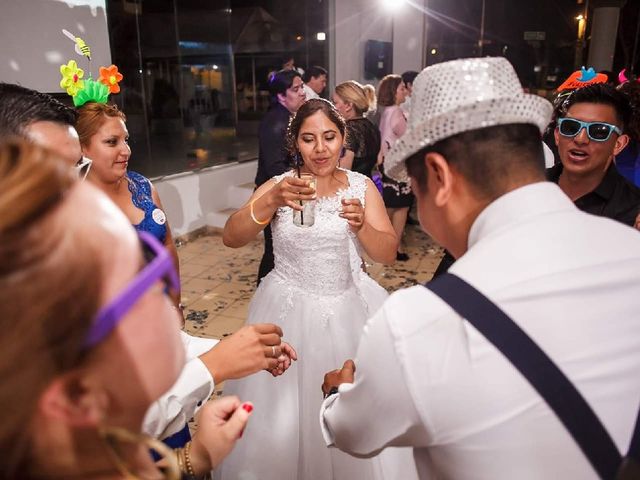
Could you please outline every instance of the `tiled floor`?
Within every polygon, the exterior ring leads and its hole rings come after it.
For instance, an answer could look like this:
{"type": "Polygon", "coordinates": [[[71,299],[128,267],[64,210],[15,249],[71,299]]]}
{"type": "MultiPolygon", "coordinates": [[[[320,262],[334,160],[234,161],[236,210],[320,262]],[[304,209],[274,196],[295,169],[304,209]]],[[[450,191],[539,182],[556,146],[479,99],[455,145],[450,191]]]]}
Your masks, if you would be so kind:
{"type": "MultiPolygon", "coordinates": [[[[221,234],[201,237],[178,248],[182,283],[182,300],[186,307],[185,312],[186,321],[185,330],[197,336],[220,338],[225,335],[232,333],[243,325],[246,319],[249,303],[255,289],[256,276],[260,259],[263,251],[263,241],[260,237],[241,249],[233,249],[223,246],[221,234]]],[[[430,279],[438,264],[442,255],[442,250],[416,226],[408,226],[405,235],[405,242],[410,259],[405,262],[397,262],[391,266],[372,264],[368,266],[368,273],[390,292],[418,283],[423,283],[430,279]]]]}

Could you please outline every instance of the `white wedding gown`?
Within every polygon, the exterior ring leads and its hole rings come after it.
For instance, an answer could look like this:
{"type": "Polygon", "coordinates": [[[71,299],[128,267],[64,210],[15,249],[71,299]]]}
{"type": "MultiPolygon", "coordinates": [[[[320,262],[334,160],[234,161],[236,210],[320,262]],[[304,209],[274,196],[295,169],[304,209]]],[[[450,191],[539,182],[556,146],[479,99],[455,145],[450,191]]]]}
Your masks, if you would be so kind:
{"type": "MultiPolygon", "coordinates": [[[[283,329],[284,339],[297,349],[298,358],[284,375],[274,378],[267,372],[260,372],[247,378],[226,383],[224,393],[238,395],[241,400],[253,402],[255,408],[243,435],[230,455],[217,470],[214,478],[224,480],[338,480],[395,479],[410,480],[417,478],[411,450],[389,448],[373,459],[357,459],[335,449],[326,447],[319,427],[319,412],[322,399],[321,385],[326,372],[342,366],[344,360],[354,357],[365,322],[381,306],[388,293],[359,268],[360,260],[356,252],[357,240],[345,220],[338,216],[342,198],[358,198],[364,204],[367,177],[355,172],[347,171],[349,186],[332,197],[317,200],[314,226],[303,228],[293,225],[291,208],[279,208],[272,223],[275,268],[263,279],[250,304],[247,324],[266,322],[276,323],[283,329]]],[[[372,411],[372,423],[378,413],[372,411]]]]}

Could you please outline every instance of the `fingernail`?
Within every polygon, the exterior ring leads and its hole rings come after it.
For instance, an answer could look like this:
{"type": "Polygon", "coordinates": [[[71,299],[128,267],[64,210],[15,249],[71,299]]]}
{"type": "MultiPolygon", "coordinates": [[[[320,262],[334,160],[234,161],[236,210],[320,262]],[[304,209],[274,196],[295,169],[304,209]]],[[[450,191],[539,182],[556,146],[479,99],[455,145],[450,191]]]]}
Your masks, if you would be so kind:
{"type": "Polygon", "coordinates": [[[253,406],[250,404],[246,403],[242,405],[242,407],[247,413],[251,413],[253,409],[253,406]]]}

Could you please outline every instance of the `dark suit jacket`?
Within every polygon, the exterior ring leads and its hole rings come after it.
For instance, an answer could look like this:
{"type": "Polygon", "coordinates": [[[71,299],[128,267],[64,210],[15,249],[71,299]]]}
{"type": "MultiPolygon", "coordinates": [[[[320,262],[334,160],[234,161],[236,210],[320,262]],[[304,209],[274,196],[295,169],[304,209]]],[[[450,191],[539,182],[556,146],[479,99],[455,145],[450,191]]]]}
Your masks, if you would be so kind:
{"type": "Polygon", "coordinates": [[[290,112],[285,107],[276,102],[266,113],[261,122],[259,129],[259,151],[258,168],[255,180],[256,185],[260,186],[274,176],[279,175],[287,171],[292,165],[290,156],[287,151],[286,146],[286,135],[290,117],[290,112]]]}

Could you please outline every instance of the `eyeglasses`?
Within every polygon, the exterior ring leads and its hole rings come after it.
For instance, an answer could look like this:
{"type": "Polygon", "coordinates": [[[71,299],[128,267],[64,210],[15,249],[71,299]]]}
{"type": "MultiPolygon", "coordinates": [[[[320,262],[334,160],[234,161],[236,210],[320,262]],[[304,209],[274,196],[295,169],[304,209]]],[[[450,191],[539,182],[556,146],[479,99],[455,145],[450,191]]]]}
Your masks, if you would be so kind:
{"type": "Polygon", "coordinates": [[[622,131],[619,127],[605,122],[585,122],[571,118],[560,118],[558,121],[558,130],[561,135],[568,137],[574,137],[578,135],[583,128],[586,129],[589,139],[598,142],[603,142],[608,140],[613,132],[614,132],[621,136],[622,131]]]}
{"type": "Polygon", "coordinates": [[[138,232],[142,247],[146,265],[134,278],[125,289],[121,292],[97,313],[92,326],[85,340],[85,348],[91,348],[106,338],[113,330],[122,318],[149,289],[159,280],[163,281],[166,292],[179,290],[179,280],[170,254],[158,240],[147,232],[138,232]]]}
{"type": "Polygon", "coordinates": [[[78,177],[81,181],[85,180],[88,174],[92,164],[92,160],[84,156],[82,156],[78,161],[74,167],[77,171],[78,177]]]}

